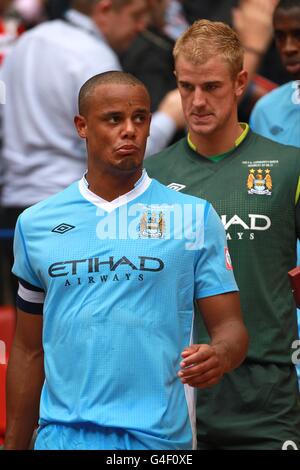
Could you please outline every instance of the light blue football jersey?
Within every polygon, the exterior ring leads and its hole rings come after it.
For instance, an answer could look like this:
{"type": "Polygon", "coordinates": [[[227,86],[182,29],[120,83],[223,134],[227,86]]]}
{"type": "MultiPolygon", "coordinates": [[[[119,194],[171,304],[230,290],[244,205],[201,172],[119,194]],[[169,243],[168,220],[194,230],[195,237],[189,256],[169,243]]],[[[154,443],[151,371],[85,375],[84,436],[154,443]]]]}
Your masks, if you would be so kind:
{"type": "Polygon", "coordinates": [[[13,272],[20,278],[45,292],[43,315],[43,338],[46,380],[43,386],[40,409],[40,426],[51,423],[74,424],[92,424],[106,428],[126,429],[143,440],[146,449],[191,449],[194,441],[195,415],[194,389],[182,384],[177,375],[180,368],[181,351],[193,341],[193,300],[237,290],[228,254],[224,229],[219,217],[208,202],[191,196],[178,193],[149,178],[145,172],[132,191],[111,202],[105,201],[90,191],[84,178],[60,193],[24,211],[18,219],[15,236],[15,261],[13,272]]]}
{"type": "Polygon", "coordinates": [[[258,100],[252,111],[249,124],[253,131],[265,137],[282,144],[300,147],[300,81],[291,81],[273,90],[258,100]]]}

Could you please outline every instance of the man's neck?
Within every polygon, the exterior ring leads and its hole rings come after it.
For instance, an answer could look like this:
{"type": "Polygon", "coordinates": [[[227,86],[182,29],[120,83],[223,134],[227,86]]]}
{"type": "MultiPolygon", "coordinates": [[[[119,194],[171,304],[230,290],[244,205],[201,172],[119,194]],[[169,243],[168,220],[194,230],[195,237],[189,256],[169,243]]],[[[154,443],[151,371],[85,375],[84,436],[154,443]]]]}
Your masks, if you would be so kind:
{"type": "Polygon", "coordinates": [[[125,194],[131,191],[135,186],[138,181],[142,175],[142,169],[137,169],[134,173],[122,172],[108,173],[102,172],[96,173],[89,170],[86,176],[86,179],[89,186],[89,190],[106,201],[112,201],[125,194]]]}
{"type": "Polygon", "coordinates": [[[224,132],[224,129],[217,131],[213,134],[207,135],[201,135],[197,134],[192,131],[189,132],[190,139],[195,148],[196,151],[203,156],[209,157],[226,153],[236,146],[235,145],[236,140],[240,137],[243,132],[243,129],[237,121],[228,131],[224,132]]]}

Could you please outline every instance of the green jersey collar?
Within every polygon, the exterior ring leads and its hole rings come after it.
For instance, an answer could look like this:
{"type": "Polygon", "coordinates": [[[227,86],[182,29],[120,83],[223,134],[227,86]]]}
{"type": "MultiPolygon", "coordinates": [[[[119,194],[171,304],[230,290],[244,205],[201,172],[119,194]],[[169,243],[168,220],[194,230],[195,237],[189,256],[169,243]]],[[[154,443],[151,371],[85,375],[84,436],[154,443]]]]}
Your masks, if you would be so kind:
{"type": "MultiPolygon", "coordinates": [[[[227,152],[208,157],[207,158],[212,161],[214,162],[218,162],[227,157],[232,151],[233,150],[241,144],[246,137],[249,131],[249,125],[246,123],[239,123],[243,130],[242,134],[237,138],[235,142],[235,146],[229,150],[227,152]]],[[[190,134],[188,133],[187,139],[189,147],[194,151],[197,152],[197,148],[193,142],[191,140],[190,134]]]]}

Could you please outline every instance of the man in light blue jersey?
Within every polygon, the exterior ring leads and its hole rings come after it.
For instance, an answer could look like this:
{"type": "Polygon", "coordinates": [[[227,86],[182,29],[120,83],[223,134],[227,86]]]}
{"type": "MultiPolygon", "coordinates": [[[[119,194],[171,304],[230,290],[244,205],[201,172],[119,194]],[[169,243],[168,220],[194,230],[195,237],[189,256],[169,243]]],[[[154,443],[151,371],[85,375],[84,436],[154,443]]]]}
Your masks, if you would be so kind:
{"type": "Polygon", "coordinates": [[[150,120],[150,99],[144,85],[133,76],[120,72],[108,72],[96,76],[86,82],[79,94],[79,114],[74,118],[78,134],[87,141],[88,169],[84,177],[60,193],[24,211],[18,220],[15,238],[15,261],[13,271],[19,279],[18,304],[18,323],[15,341],[8,368],[7,429],[5,445],[7,449],[26,449],[39,416],[39,427],[35,449],[190,449],[195,446],[194,419],[194,387],[205,388],[219,382],[224,374],[243,362],[247,348],[248,338],[241,315],[239,299],[228,252],[222,223],[209,203],[201,199],[177,193],[149,178],[142,167],[150,120]],[[211,336],[211,344],[193,344],[193,302],[196,298],[211,336]]]}
{"type": "Polygon", "coordinates": [[[276,45],[282,62],[286,70],[291,76],[292,80],[269,93],[258,101],[253,110],[250,119],[250,126],[256,132],[270,139],[283,144],[300,147],[300,135],[299,131],[300,125],[300,0],[280,0],[274,12],[273,20],[276,45]]]}

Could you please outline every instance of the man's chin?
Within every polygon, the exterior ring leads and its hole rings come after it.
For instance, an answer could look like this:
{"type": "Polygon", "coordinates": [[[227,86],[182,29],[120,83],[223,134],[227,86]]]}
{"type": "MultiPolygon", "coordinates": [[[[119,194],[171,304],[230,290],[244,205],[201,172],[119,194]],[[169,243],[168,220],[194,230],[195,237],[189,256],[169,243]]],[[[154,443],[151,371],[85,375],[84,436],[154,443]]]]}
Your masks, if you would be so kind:
{"type": "Polygon", "coordinates": [[[292,65],[289,65],[285,64],[286,71],[287,71],[293,80],[300,80],[300,62],[292,65]]]}
{"type": "Polygon", "coordinates": [[[129,174],[134,173],[140,169],[142,168],[142,163],[139,162],[139,163],[127,161],[124,160],[114,166],[114,170],[119,173],[129,174]]]}
{"type": "Polygon", "coordinates": [[[203,135],[203,136],[212,134],[214,132],[215,128],[216,127],[210,124],[199,124],[195,125],[195,124],[189,127],[195,134],[203,135]]]}

